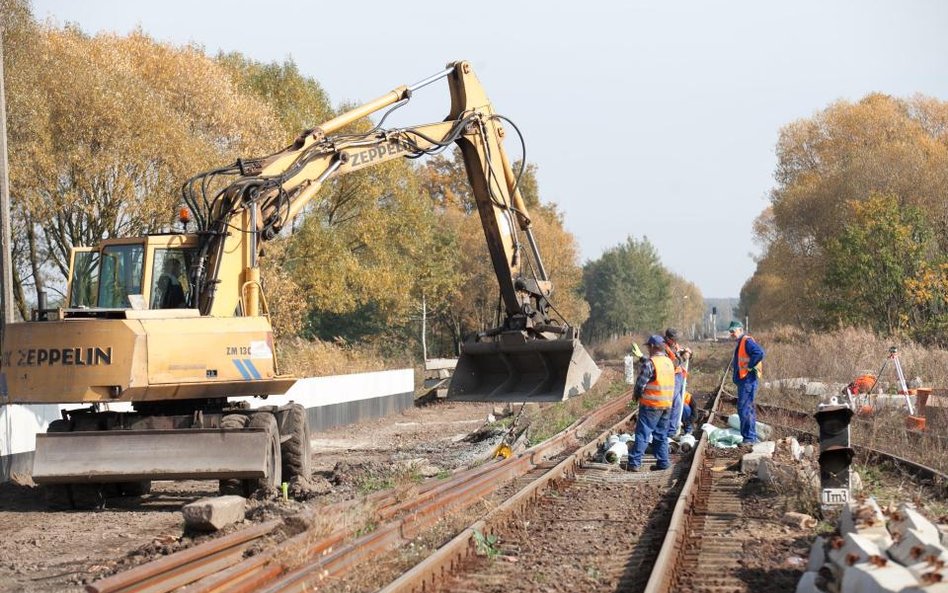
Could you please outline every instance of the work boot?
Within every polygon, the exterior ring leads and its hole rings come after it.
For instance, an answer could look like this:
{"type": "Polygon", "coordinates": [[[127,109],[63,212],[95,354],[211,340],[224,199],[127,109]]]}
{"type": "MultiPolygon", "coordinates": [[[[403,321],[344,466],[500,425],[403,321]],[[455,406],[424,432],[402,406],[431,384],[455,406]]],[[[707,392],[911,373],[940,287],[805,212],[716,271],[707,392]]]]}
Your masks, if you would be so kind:
{"type": "Polygon", "coordinates": [[[664,466],[657,464],[655,464],[650,467],[650,471],[660,471],[667,470],[670,466],[668,465],[664,465],[664,466]]]}
{"type": "Polygon", "coordinates": [[[628,469],[629,472],[638,473],[643,471],[641,466],[630,466],[628,469]]]}

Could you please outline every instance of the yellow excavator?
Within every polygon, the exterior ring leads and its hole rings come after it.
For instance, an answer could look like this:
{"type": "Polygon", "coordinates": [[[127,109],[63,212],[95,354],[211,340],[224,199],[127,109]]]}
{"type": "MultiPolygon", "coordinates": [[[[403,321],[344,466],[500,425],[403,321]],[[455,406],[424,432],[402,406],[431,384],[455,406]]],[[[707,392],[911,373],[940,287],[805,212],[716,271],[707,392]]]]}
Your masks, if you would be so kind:
{"type": "Polygon", "coordinates": [[[576,329],[549,316],[552,285],[546,274],[514,172],[502,145],[504,116],[496,114],[468,62],[452,62],[442,71],[411,86],[402,86],[311,129],[282,151],[199,174],[184,184],[183,195],[197,230],[108,240],[95,247],[73,249],[65,307],[48,309],[41,301],[29,321],[9,324],[3,337],[2,374],[9,403],[89,404],[66,413],[37,438],[32,479],[53,486],[73,504],[103,495],[103,483],[128,495],[147,492],[153,479],[219,479],[223,490],[248,492],[310,474],[307,409],[298,404],[249,410],[227,398],[284,394],[297,379],[280,373],[260,277],[261,245],[277,236],[331,178],[398,158],[415,158],[457,144],[463,156],[506,313],[500,326],[484,330],[463,344],[447,398],[468,401],[560,401],[591,388],[600,372],[581,344],[576,329]],[[451,100],[450,114],[441,122],[394,129],[376,127],[365,133],[341,132],[346,126],[371,114],[403,105],[418,89],[447,78],[451,100]],[[117,412],[102,404],[131,402],[131,411],[117,412]]]}

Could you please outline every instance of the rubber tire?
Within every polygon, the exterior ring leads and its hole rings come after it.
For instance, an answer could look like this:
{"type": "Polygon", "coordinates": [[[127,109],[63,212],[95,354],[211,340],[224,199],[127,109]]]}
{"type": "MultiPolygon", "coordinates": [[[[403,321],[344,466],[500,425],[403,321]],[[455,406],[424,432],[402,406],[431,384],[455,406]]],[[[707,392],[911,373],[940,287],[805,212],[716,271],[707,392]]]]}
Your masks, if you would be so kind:
{"type": "Polygon", "coordinates": [[[121,482],[117,484],[120,496],[131,497],[140,497],[151,493],[152,483],[150,480],[141,480],[143,481],[125,482],[121,482]]]}
{"type": "MultiPolygon", "coordinates": [[[[220,424],[220,428],[225,429],[230,429],[245,428],[249,422],[249,416],[242,414],[229,414],[222,417],[220,424]]],[[[238,479],[222,479],[218,481],[220,494],[225,495],[234,494],[244,496],[244,489],[242,480],[238,479]]]]}
{"type": "Polygon", "coordinates": [[[282,467],[280,441],[278,424],[275,416],[268,412],[259,412],[251,415],[248,428],[264,428],[268,434],[267,455],[267,477],[256,479],[246,479],[241,481],[243,495],[248,498],[252,496],[259,490],[263,489],[268,495],[279,491],[282,481],[282,467]]]}
{"type": "Polygon", "coordinates": [[[301,404],[291,403],[281,408],[278,412],[278,420],[280,431],[283,479],[288,482],[294,478],[309,479],[312,472],[310,438],[310,433],[306,409],[301,404]]]}

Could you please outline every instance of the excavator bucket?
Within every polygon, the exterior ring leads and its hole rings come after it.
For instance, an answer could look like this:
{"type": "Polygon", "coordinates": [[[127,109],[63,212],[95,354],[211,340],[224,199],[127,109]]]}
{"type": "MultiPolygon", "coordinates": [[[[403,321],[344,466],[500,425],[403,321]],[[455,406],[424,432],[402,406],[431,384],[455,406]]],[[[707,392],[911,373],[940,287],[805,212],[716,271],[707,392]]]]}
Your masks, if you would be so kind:
{"type": "Polygon", "coordinates": [[[456,401],[523,402],[558,402],[583,393],[592,387],[598,379],[601,372],[578,339],[528,340],[518,332],[500,335],[497,341],[464,343],[448,392],[448,398],[456,401]]]}

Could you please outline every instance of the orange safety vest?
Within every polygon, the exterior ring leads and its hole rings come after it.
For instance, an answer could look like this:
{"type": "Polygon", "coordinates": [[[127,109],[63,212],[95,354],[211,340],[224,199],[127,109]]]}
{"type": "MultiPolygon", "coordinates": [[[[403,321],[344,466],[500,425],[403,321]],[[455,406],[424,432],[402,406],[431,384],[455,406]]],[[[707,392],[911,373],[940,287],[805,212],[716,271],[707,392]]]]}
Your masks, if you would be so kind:
{"type": "Polygon", "coordinates": [[[674,368],[674,374],[678,375],[684,373],[684,370],[680,363],[680,360],[676,352],[670,348],[667,342],[664,346],[667,355],[669,359],[673,362],[674,368]]]}
{"type": "Polygon", "coordinates": [[[656,408],[671,408],[674,394],[674,365],[667,356],[652,356],[651,359],[655,369],[655,377],[644,388],[640,401],[640,405],[656,408]]]}
{"type": "MultiPolygon", "coordinates": [[[[738,374],[739,378],[743,380],[747,375],[749,371],[748,366],[750,358],[746,348],[746,340],[751,337],[749,334],[745,334],[740,338],[737,352],[738,374]]],[[[760,362],[758,368],[762,370],[762,362],[760,362]]]]}
{"type": "Polygon", "coordinates": [[[692,401],[692,394],[689,392],[685,392],[683,398],[684,404],[690,406],[692,401]]]}

